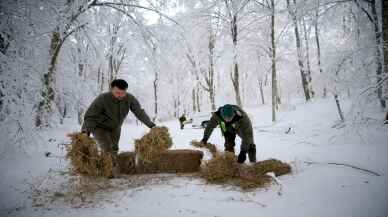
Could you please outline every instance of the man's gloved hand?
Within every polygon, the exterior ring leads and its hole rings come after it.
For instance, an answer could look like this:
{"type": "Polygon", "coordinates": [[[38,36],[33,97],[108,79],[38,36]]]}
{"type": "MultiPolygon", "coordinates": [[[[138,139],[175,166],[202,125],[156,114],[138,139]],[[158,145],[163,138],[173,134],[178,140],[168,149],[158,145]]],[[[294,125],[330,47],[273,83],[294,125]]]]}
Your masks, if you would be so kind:
{"type": "Polygon", "coordinates": [[[205,138],[204,137],[201,141],[202,144],[207,144],[207,139],[205,138]]]}
{"type": "Polygon", "coordinates": [[[246,156],[247,152],[243,151],[240,151],[239,155],[238,156],[237,162],[241,164],[245,162],[246,158],[246,156]]]}

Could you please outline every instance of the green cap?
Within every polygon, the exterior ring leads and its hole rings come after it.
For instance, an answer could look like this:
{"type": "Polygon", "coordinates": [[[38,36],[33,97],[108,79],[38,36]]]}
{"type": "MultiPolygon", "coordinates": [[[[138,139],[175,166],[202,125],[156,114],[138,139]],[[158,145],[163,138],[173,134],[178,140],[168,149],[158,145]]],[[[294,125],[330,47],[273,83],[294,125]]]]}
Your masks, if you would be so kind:
{"type": "Polygon", "coordinates": [[[233,106],[229,104],[224,105],[221,109],[221,117],[225,120],[229,119],[229,120],[233,119],[233,118],[235,115],[235,110],[233,106]]]}

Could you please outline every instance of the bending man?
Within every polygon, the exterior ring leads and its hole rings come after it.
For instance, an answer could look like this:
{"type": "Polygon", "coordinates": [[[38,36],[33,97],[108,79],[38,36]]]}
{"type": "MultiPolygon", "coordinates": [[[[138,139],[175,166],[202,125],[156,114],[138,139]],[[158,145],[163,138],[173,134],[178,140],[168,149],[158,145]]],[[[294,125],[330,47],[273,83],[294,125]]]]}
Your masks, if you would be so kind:
{"type": "Polygon", "coordinates": [[[246,112],[243,111],[239,106],[226,104],[213,113],[211,118],[204,132],[202,142],[206,144],[213,131],[220,124],[221,131],[223,136],[225,140],[225,151],[234,152],[235,140],[237,134],[242,140],[240,151],[238,158],[238,163],[244,163],[246,159],[246,155],[248,155],[250,162],[256,162],[256,147],[254,143],[253,131],[251,122],[246,112]]]}

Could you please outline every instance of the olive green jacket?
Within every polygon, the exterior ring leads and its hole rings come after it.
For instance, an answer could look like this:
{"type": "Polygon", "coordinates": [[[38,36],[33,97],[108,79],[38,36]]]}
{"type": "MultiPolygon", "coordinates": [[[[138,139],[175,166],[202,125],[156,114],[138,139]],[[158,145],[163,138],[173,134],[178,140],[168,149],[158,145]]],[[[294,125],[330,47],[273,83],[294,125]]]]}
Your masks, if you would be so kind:
{"type": "Polygon", "coordinates": [[[89,107],[84,116],[84,122],[82,126],[82,131],[86,131],[91,132],[96,128],[100,128],[112,131],[113,130],[121,127],[121,126],[130,109],[138,119],[147,126],[151,128],[155,125],[150,119],[141,106],[136,98],[132,95],[128,93],[124,98],[120,100],[114,97],[111,92],[107,92],[99,95],[92,103],[89,107]]]}
{"type": "Polygon", "coordinates": [[[220,114],[221,107],[215,112],[213,112],[212,116],[204,132],[203,140],[207,141],[210,137],[214,129],[220,124],[222,134],[229,133],[236,133],[241,139],[241,150],[247,151],[250,145],[254,144],[254,139],[252,125],[251,121],[248,116],[246,112],[236,105],[233,106],[235,110],[236,114],[232,121],[228,123],[224,121],[220,114]]]}

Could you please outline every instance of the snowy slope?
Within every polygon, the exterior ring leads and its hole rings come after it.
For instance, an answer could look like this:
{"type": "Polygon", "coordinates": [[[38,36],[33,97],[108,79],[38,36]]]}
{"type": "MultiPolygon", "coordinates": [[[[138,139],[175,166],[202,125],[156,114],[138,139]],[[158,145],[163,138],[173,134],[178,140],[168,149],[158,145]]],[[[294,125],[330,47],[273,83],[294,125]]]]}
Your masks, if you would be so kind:
{"type": "MultiPolygon", "coordinates": [[[[275,124],[271,123],[270,106],[264,106],[246,109],[253,120],[256,142],[258,150],[258,159],[276,158],[291,163],[294,170],[292,175],[279,177],[280,186],[275,184],[268,188],[245,192],[235,188],[225,186],[209,185],[202,180],[190,176],[160,175],[151,175],[113,180],[120,187],[97,193],[90,204],[74,201],[70,203],[59,200],[42,200],[48,203],[38,205],[33,199],[37,191],[42,190],[42,195],[48,195],[65,188],[66,175],[60,174],[67,169],[67,162],[62,157],[65,152],[59,144],[67,141],[65,134],[80,128],[76,124],[68,123],[60,128],[45,133],[43,142],[39,145],[32,145],[28,155],[21,153],[5,157],[0,160],[1,179],[0,184],[0,216],[160,216],[204,216],[229,216],[233,217],[264,216],[275,216],[300,217],[304,216],[341,217],[381,217],[388,216],[388,125],[382,125],[380,121],[371,121],[359,124],[349,124],[341,128],[332,127],[338,119],[332,100],[319,100],[308,104],[298,103],[282,108],[279,114],[279,121],[275,124]],[[324,164],[326,162],[346,163],[378,172],[382,176],[376,176],[348,167],[324,164]],[[44,151],[53,151],[53,157],[48,158],[44,157],[44,151]],[[321,162],[322,164],[306,164],[305,161],[321,162]],[[132,180],[128,185],[128,179],[145,181],[142,184],[132,180]]],[[[192,148],[189,144],[192,139],[201,139],[203,131],[196,129],[179,130],[177,121],[160,123],[169,127],[174,141],[174,148],[192,148]]],[[[141,136],[147,129],[141,126],[125,125],[122,131],[120,151],[133,150],[133,139],[141,136]]],[[[215,130],[210,140],[222,149],[223,142],[219,130],[215,130]]],[[[381,113],[372,111],[371,116],[382,117],[381,113]]],[[[350,110],[350,105],[346,105],[344,111],[350,110]]]]}

